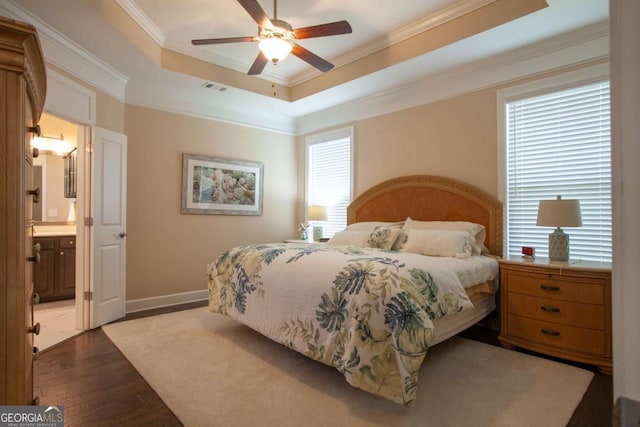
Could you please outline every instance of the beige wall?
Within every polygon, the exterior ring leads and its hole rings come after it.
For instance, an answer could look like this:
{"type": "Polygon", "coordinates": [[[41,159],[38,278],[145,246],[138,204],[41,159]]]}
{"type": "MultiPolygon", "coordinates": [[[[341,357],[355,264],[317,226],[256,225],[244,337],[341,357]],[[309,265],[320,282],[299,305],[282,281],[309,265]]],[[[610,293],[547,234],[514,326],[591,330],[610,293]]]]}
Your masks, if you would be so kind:
{"type": "Polygon", "coordinates": [[[361,121],[355,123],[355,157],[354,196],[358,195],[373,185],[393,177],[415,174],[439,175],[459,179],[473,184],[493,194],[497,194],[497,143],[496,98],[495,89],[489,89],[361,121]]]}
{"type": "Polygon", "coordinates": [[[224,251],[237,244],[281,241],[295,236],[296,219],[295,212],[298,197],[296,181],[297,176],[295,137],[128,105],[125,110],[125,127],[128,138],[127,215],[127,299],[130,300],[206,289],[206,265],[224,251]],[[182,153],[263,162],[264,168],[263,216],[204,215],[181,214],[182,153]]]}
{"type": "MultiPolygon", "coordinates": [[[[494,195],[499,197],[498,166],[498,142],[497,91],[502,88],[520,84],[565,72],[588,67],[607,62],[606,57],[593,61],[532,77],[485,89],[396,112],[350,123],[354,128],[354,198],[375,184],[394,177],[415,174],[438,175],[458,179],[472,184],[494,195]]],[[[304,170],[304,153],[300,157],[301,170],[304,170]]],[[[301,176],[301,188],[304,188],[304,176],[301,176]]]]}

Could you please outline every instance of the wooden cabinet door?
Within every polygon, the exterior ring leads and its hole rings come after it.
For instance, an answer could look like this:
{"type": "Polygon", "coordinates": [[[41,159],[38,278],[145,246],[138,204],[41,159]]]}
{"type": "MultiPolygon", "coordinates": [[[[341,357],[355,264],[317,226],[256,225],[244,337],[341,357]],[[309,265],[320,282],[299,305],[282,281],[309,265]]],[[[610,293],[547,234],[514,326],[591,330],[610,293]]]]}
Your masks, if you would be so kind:
{"type": "Polygon", "coordinates": [[[40,244],[40,262],[34,266],[34,292],[38,293],[42,302],[47,301],[56,295],[56,276],[55,259],[56,255],[54,238],[36,238],[35,243],[40,244]]]}
{"type": "Polygon", "coordinates": [[[58,266],[58,296],[68,298],[73,298],[75,294],[75,263],[76,259],[75,238],[71,237],[64,237],[59,239],[58,266]]]}
{"type": "Polygon", "coordinates": [[[0,233],[3,237],[0,243],[0,320],[0,405],[24,405],[33,403],[33,313],[32,309],[34,248],[33,243],[33,200],[37,195],[33,188],[33,165],[29,129],[35,126],[43,109],[46,89],[46,70],[37,34],[33,26],[1,17],[0,18],[0,233]]]}

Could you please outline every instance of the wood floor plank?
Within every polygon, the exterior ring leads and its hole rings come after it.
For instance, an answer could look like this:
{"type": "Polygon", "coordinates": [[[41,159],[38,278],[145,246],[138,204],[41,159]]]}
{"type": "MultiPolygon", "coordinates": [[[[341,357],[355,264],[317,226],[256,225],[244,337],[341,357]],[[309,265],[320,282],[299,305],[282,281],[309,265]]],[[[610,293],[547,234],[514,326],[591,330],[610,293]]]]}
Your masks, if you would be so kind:
{"type": "Polygon", "coordinates": [[[44,352],[34,364],[34,383],[35,393],[40,397],[40,405],[65,405],[65,424],[70,425],[114,426],[181,426],[180,422],[137,371],[99,328],[79,335],[71,340],[44,352]]]}

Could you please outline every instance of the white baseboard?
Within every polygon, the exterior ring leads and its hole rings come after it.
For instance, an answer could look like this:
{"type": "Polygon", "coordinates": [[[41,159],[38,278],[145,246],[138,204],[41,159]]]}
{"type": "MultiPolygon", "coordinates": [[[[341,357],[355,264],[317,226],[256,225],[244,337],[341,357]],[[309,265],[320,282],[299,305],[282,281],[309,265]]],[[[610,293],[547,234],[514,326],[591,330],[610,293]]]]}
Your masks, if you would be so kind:
{"type": "Polygon", "coordinates": [[[146,310],[181,304],[200,301],[208,299],[208,289],[181,293],[131,300],[126,301],[126,313],[131,313],[146,310]]]}

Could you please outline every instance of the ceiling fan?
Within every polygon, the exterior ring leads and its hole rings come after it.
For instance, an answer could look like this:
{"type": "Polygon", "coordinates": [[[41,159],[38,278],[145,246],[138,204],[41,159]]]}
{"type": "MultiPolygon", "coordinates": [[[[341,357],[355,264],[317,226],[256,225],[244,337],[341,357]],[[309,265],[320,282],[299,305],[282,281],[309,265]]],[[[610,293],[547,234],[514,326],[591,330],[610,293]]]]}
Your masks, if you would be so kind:
{"type": "Polygon", "coordinates": [[[334,65],[296,43],[295,40],[352,33],[352,28],[346,20],[295,29],[285,21],[277,19],[277,0],[274,0],[274,17],[270,19],[256,0],[237,0],[240,4],[255,21],[258,25],[258,36],[203,39],[192,40],[192,45],[203,45],[242,42],[259,42],[260,52],[248,72],[249,75],[257,75],[261,73],[269,60],[276,64],[291,53],[323,72],[331,70],[334,65]]]}

